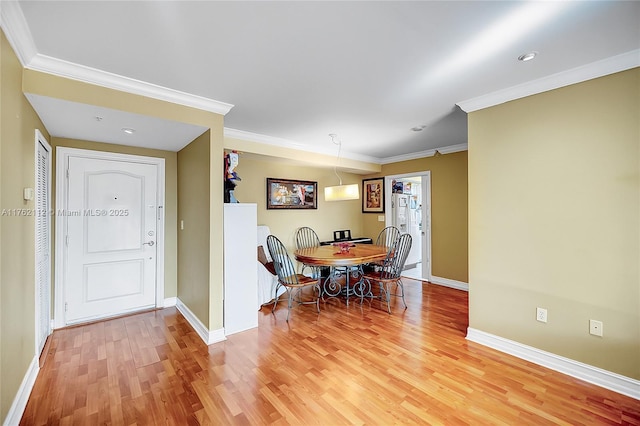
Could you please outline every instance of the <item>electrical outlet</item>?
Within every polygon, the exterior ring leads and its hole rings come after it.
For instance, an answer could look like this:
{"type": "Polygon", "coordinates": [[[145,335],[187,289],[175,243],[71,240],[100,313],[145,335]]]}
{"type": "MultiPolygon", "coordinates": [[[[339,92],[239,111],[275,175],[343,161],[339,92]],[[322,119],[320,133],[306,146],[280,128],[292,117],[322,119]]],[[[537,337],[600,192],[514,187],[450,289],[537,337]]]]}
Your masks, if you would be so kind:
{"type": "Polygon", "coordinates": [[[603,324],[601,321],[595,320],[590,320],[589,323],[590,328],[588,332],[592,335],[603,337],[603,324]]]}
{"type": "Polygon", "coordinates": [[[538,307],[536,311],[536,317],[537,321],[544,322],[542,323],[547,323],[547,309],[538,307]]]}

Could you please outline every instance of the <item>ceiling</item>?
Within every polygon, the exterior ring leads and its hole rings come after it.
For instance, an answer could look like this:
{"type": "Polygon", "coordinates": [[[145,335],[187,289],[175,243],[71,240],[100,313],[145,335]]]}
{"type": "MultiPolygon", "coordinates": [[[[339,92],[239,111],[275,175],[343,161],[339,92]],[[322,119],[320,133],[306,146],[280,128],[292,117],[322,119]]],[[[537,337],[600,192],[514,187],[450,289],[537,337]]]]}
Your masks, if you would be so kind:
{"type": "MultiPolygon", "coordinates": [[[[318,152],[337,153],[328,133],[338,134],[343,156],[381,163],[419,153],[467,149],[466,113],[476,101],[491,97],[494,104],[574,82],[562,77],[621,56],[625,65],[604,69],[608,73],[640,65],[640,1],[588,1],[552,2],[488,1],[377,1],[327,2],[123,1],[22,1],[18,3],[2,1],[2,25],[25,67],[82,78],[89,75],[96,81],[155,95],[165,93],[223,112],[226,135],[318,152]],[[537,50],[537,58],[527,62],[517,61],[518,55],[537,50]]],[[[206,129],[178,123],[39,96],[27,96],[52,136],[179,150],[206,129]],[[122,128],[135,128],[133,135],[122,133],[122,128]]],[[[598,76],[582,72],[582,79],[598,76]]]]}

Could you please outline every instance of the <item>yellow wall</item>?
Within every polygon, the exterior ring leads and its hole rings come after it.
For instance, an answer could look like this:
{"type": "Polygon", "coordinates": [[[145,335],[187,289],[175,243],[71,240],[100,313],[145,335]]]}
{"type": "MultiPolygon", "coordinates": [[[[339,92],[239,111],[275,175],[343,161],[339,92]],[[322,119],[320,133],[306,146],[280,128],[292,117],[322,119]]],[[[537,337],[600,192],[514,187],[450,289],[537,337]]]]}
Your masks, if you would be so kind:
{"type": "Polygon", "coordinates": [[[178,231],[178,296],[205,325],[209,323],[209,309],[208,305],[209,295],[209,201],[210,196],[209,179],[209,133],[208,131],[180,151],[177,156],[178,160],[178,221],[184,222],[184,229],[178,231]]]}
{"type": "MultiPolygon", "coordinates": [[[[294,235],[297,228],[307,226],[314,228],[321,240],[333,240],[333,230],[351,229],[352,236],[373,236],[363,233],[361,215],[361,200],[330,202],[324,201],[324,187],[336,185],[340,182],[334,173],[333,168],[308,167],[296,166],[272,158],[251,156],[241,154],[238,166],[235,170],[241,179],[233,193],[240,202],[256,203],[258,224],[263,225],[268,225],[272,234],[276,235],[290,250],[295,247],[294,235]],[[266,210],[266,177],[274,178],[295,179],[314,181],[318,183],[317,203],[318,209],[298,210],[266,210]]],[[[339,172],[343,184],[361,183],[361,176],[349,173],[339,172]]]]}
{"type": "MultiPolygon", "coordinates": [[[[430,171],[431,187],[432,275],[466,283],[468,282],[468,249],[467,152],[460,152],[383,165],[381,174],[366,177],[387,176],[426,171],[430,171]]],[[[378,214],[363,214],[363,224],[364,232],[371,235],[377,235],[385,224],[377,220],[378,214]]]]}
{"type": "MultiPolygon", "coordinates": [[[[35,354],[35,250],[34,217],[3,214],[0,219],[0,419],[4,421],[22,381],[35,354]]],[[[34,201],[23,202],[22,188],[26,187],[35,188],[35,129],[39,129],[49,141],[48,133],[21,91],[22,67],[2,31],[0,46],[0,209],[34,209],[34,201]]]]}
{"type": "MultiPolygon", "coordinates": [[[[52,169],[56,167],[56,147],[64,147],[126,154],[161,158],[165,158],[165,203],[164,207],[165,217],[165,232],[164,286],[165,298],[177,296],[177,153],[175,152],[118,145],[53,137],[50,142],[53,148],[52,169]]],[[[52,170],[52,177],[52,200],[55,200],[55,170],[52,170]]],[[[56,216],[51,225],[55,227],[56,216]]]]}
{"type": "Polygon", "coordinates": [[[573,85],[471,113],[469,117],[469,177],[470,327],[633,378],[640,378],[640,68],[573,85]],[[589,336],[589,319],[603,320],[604,337],[589,336]],[[536,306],[548,309],[548,324],[535,321],[536,306]]]}

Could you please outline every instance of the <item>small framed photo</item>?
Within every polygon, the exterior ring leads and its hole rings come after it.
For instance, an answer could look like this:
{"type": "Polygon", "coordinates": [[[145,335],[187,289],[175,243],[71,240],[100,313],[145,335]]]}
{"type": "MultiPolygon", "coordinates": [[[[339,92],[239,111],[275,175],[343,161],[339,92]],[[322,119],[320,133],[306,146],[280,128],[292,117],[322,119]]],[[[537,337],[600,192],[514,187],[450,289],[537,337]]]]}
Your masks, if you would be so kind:
{"type": "Polygon", "coordinates": [[[384,213],[384,177],[379,178],[365,179],[362,182],[362,198],[363,202],[362,209],[363,213],[384,213]]]}
{"type": "Polygon", "coordinates": [[[267,209],[317,209],[317,182],[310,181],[270,178],[267,178],[266,194],[267,200],[267,209]]]}

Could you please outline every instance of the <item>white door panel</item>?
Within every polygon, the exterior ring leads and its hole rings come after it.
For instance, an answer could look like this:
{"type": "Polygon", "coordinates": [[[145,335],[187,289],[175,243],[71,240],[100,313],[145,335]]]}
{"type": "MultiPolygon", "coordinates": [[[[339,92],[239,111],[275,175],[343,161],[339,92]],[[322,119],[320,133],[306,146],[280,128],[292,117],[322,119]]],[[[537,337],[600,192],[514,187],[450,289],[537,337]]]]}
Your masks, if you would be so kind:
{"type": "Polygon", "coordinates": [[[86,208],[89,212],[87,216],[85,235],[88,253],[98,253],[125,250],[138,250],[145,241],[143,222],[144,218],[143,196],[144,184],[144,177],[112,172],[105,173],[91,173],[86,176],[86,208]],[[108,211],[106,215],[102,215],[104,210],[108,211]]]}
{"type": "Polygon", "coordinates": [[[68,169],[67,232],[67,261],[65,279],[66,324],[119,314],[155,306],[156,286],[156,251],[157,165],[130,162],[76,157],[69,157],[68,169]]]}

